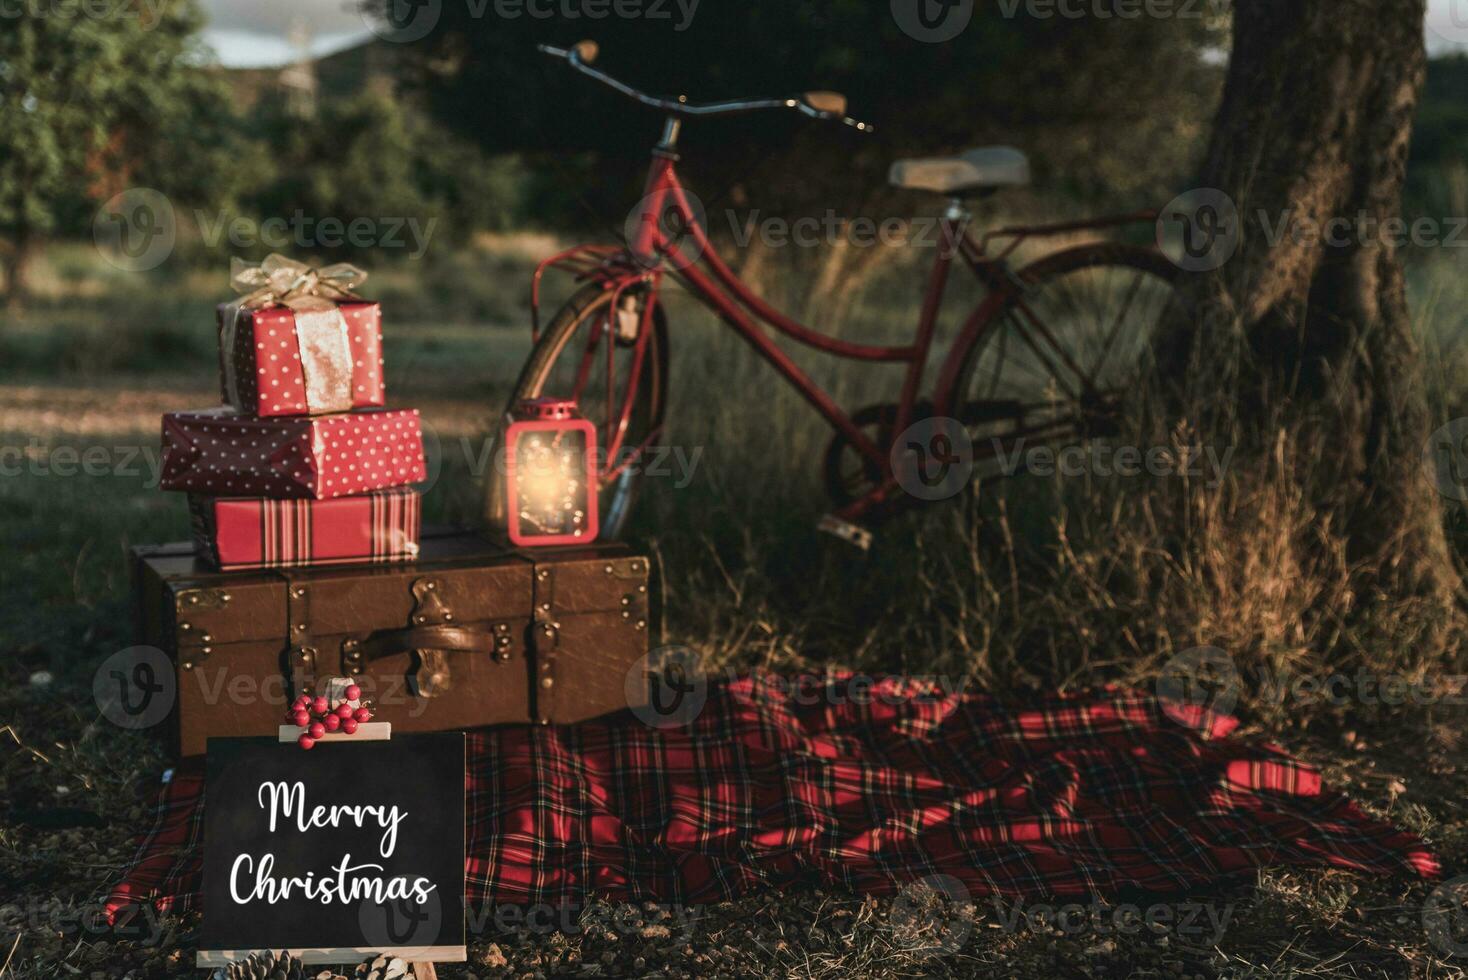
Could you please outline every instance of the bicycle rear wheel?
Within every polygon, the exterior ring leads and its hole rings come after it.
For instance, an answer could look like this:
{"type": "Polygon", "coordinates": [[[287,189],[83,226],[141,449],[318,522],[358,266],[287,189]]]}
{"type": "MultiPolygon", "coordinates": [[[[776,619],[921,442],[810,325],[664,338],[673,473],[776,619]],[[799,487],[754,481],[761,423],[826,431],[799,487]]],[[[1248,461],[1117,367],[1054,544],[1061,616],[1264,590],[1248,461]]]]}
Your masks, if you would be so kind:
{"type": "Polygon", "coordinates": [[[1119,243],[1097,243],[1073,247],[1042,258],[1017,273],[1026,289],[1006,304],[972,342],[946,403],[972,437],[976,477],[991,477],[1015,473],[1015,453],[1039,445],[1057,446],[1116,434],[1146,369],[1152,340],[1160,322],[1184,313],[1176,286],[1177,268],[1157,250],[1119,243]]]}
{"type": "MultiPolygon", "coordinates": [[[[660,304],[653,309],[652,326],[640,364],[636,358],[644,296],[632,290],[622,293],[621,310],[612,310],[613,291],[593,283],[576,292],[545,329],[520,374],[510,400],[509,409],[525,398],[547,397],[576,399],[581,414],[596,425],[598,437],[600,540],[616,540],[624,533],[645,468],[641,452],[663,427],[668,371],[666,322],[660,304]],[[623,405],[630,405],[623,424],[623,405]]],[[[502,527],[506,521],[503,479],[491,478],[487,491],[487,514],[491,523],[502,527]]],[[[502,428],[494,442],[502,446],[502,428]]]]}

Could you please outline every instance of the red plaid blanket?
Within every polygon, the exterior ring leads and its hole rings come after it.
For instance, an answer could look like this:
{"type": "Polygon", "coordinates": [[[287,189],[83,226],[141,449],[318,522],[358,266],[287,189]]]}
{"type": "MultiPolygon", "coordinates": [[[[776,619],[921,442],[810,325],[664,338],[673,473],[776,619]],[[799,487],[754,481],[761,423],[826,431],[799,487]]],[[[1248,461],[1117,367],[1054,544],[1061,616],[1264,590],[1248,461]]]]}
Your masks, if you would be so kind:
{"type": "MultiPolygon", "coordinates": [[[[628,713],[573,727],[518,727],[469,734],[467,780],[469,902],[576,904],[589,896],[693,904],[724,900],[755,889],[807,883],[883,895],[930,874],[953,875],[975,896],[1103,898],[1130,891],[1175,892],[1275,865],[1325,866],[1436,877],[1439,863],[1419,838],[1366,815],[1347,797],[1323,786],[1318,771],[1272,748],[1225,738],[1238,724],[1228,716],[1203,715],[1192,728],[1173,720],[1152,696],[1133,692],[1054,698],[1016,712],[981,694],[944,694],[898,678],[859,688],[849,679],[813,679],[801,686],[767,674],[709,688],[705,709],[686,727],[652,729],[628,713]]],[[[144,900],[167,912],[196,905],[202,854],[202,776],[184,768],[162,789],[153,826],[143,835],[133,864],[109,895],[109,911],[144,900]]]]}

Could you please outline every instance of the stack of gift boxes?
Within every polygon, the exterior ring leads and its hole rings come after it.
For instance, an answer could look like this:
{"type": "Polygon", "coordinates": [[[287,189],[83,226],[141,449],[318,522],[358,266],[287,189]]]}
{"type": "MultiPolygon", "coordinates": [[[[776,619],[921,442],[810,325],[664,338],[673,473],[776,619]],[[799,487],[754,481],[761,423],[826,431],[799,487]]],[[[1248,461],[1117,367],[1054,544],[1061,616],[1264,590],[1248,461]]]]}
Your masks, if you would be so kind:
{"type": "Polygon", "coordinates": [[[418,553],[421,514],[419,494],[409,486],[427,477],[419,417],[416,410],[386,409],[380,306],[357,298],[352,290],[366,276],[348,265],[316,271],[273,255],[263,266],[237,269],[233,281],[245,297],[219,308],[220,366],[223,407],[164,415],[162,488],[188,493],[199,555],[220,570],[412,560],[418,553]]]}

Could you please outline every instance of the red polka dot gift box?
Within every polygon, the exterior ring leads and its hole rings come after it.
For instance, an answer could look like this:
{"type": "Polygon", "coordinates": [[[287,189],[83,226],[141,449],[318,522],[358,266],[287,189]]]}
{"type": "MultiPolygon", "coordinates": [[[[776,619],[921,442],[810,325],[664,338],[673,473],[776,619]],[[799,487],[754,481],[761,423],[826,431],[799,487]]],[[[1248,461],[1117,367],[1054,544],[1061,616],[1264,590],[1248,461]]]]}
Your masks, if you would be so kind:
{"type": "Polygon", "coordinates": [[[228,303],[218,308],[222,400],[241,414],[265,418],[325,414],[385,405],[381,309],[377,303],[345,302],[321,310],[301,311],[281,305],[252,310],[228,303]]]}
{"type": "Polygon", "coordinates": [[[239,415],[228,407],[164,414],[162,426],[163,451],[161,485],[163,489],[213,495],[325,500],[411,484],[427,479],[419,413],[415,410],[376,409],[335,415],[261,418],[239,415]]]}
{"type": "Polygon", "coordinates": [[[406,561],[416,559],[420,551],[421,503],[418,491],[404,487],[327,500],[279,500],[256,497],[219,497],[189,495],[196,552],[219,571],[406,561]]]}

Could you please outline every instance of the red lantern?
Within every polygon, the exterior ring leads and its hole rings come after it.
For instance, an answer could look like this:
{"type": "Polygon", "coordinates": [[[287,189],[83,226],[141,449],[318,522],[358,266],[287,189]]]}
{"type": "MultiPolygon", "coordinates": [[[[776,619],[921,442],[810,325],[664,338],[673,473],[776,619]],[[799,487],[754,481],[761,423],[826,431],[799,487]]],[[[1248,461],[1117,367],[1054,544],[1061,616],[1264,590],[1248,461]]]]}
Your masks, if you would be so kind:
{"type": "Polygon", "coordinates": [[[577,414],[574,400],[541,398],[524,400],[515,407],[506,436],[508,534],[516,546],[542,546],[589,543],[597,538],[598,526],[595,453],[596,447],[595,427],[577,414]]]}

